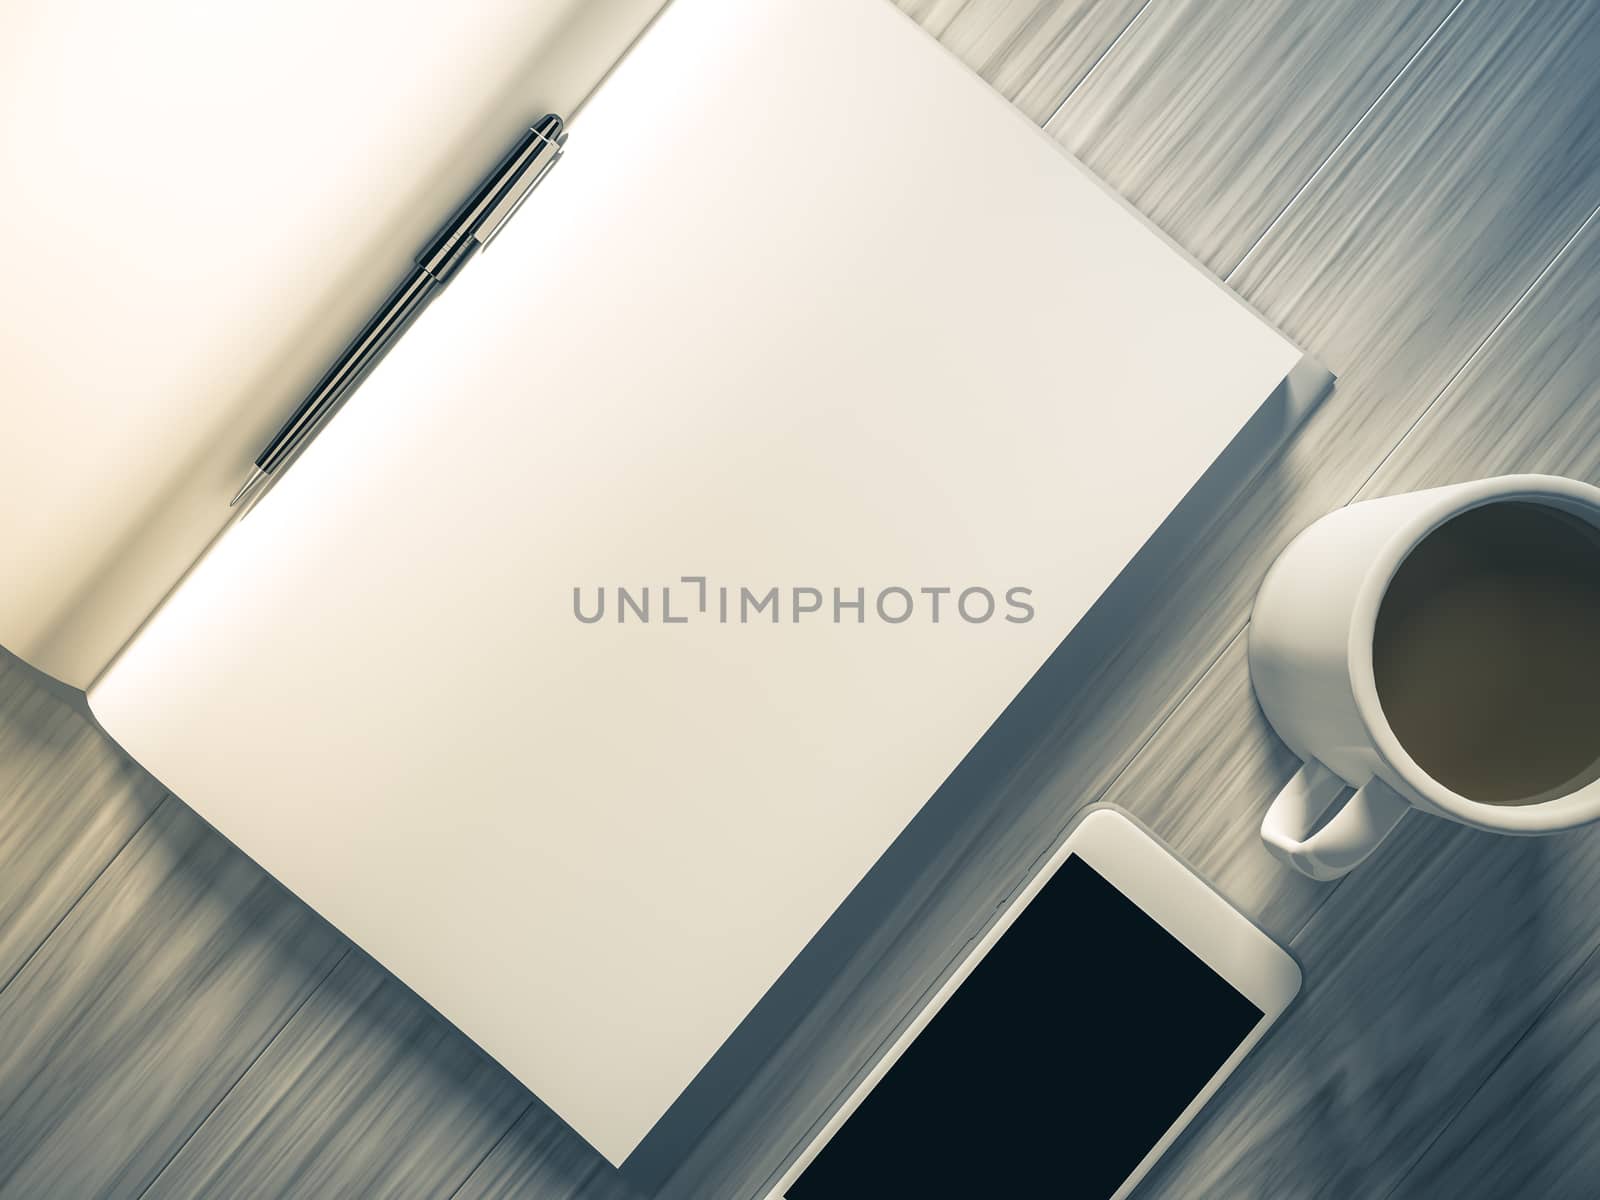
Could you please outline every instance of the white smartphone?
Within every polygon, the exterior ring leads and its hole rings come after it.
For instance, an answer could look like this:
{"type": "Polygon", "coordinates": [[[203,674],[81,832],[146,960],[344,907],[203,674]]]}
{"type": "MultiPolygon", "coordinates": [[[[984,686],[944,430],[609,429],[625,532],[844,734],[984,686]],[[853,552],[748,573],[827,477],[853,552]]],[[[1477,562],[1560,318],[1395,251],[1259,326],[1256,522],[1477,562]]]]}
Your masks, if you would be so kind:
{"type": "Polygon", "coordinates": [[[777,1182],[767,1200],[1000,1196],[1070,1197],[1074,1200],[1119,1200],[1126,1197],[1293,1000],[1302,976],[1293,959],[1143,828],[1118,809],[1097,805],[1080,818],[1046,863],[1010,898],[777,1182]]]}

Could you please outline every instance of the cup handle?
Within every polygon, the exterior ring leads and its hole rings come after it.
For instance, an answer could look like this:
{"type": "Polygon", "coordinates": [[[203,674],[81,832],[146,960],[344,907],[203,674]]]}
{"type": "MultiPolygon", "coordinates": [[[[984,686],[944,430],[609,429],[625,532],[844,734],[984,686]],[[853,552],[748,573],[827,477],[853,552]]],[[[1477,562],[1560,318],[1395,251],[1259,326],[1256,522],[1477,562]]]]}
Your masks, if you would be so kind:
{"type": "Polygon", "coordinates": [[[1332,880],[1345,874],[1370,855],[1412,806],[1377,776],[1352,793],[1335,814],[1319,829],[1311,830],[1348,785],[1328,767],[1314,759],[1306,762],[1275,798],[1263,820],[1261,834],[1269,850],[1281,860],[1315,880],[1332,880]]]}

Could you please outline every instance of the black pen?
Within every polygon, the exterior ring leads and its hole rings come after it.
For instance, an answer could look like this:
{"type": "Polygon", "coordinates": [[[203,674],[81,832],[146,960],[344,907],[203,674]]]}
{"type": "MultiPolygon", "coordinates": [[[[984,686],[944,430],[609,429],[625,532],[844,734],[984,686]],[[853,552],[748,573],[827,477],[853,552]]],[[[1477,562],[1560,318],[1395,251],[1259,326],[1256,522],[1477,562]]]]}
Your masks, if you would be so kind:
{"type": "Polygon", "coordinates": [[[256,458],[253,473],[229,504],[235,507],[265,479],[275,473],[337,405],[358,384],[426,306],[478,249],[490,242],[560,156],[565,141],[562,117],[549,113],[535,122],[416,260],[415,268],[390,296],[256,458]]]}

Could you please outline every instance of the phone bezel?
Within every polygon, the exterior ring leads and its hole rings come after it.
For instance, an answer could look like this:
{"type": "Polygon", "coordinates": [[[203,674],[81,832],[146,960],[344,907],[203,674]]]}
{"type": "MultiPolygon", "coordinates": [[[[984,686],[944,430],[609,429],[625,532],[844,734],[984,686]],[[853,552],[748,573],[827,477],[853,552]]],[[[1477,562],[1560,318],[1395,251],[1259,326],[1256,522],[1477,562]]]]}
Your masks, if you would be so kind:
{"type": "Polygon", "coordinates": [[[782,1173],[776,1185],[764,1193],[766,1200],[779,1200],[955,992],[1069,856],[1079,856],[1261,1010],[1262,1017],[1109,1199],[1124,1200],[1287,1008],[1300,989],[1302,974],[1292,957],[1130,815],[1110,805],[1093,805],[1080,815],[1042,866],[1032,871],[1021,887],[1000,901],[985,928],[957,954],[941,983],[906,1022],[782,1173]]]}

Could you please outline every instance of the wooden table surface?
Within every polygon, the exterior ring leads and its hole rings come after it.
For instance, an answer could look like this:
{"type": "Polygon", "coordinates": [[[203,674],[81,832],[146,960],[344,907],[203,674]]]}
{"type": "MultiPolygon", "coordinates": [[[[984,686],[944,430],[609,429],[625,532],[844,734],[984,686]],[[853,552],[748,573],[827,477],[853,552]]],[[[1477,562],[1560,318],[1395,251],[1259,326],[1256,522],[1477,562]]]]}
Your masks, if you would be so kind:
{"type": "MultiPolygon", "coordinates": [[[[1498,838],[1413,814],[1370,862],[1342,882],[1314,884],[1268,858],[1256,834],[1263,808],[1297,765],[1253,705],[1243,652],[1250,600],[1267,564],[1298,528],[1351,499],[1518,470],[1600,479],[1600,0],[1240,0],[903,0],[902,7],[1340,376],[1338,389],[1219,509],[1202,535],[1160,564],[1159,586],[1093,650],[1044,673],[1021,710],[938,796],[921,831],[896,849],[862,921],[836,935],[804,1017],[739,1077],[740,1090],[658,1190],[681,1200],[755,1196],[988,912],[1083,805],[1109,799],[1135,812],[1300,957],[1308,979],[1302,1000],[1140,1189],[1140,1197],[1589,1197],[1600,1195],[1600,828],[1546,839],[1498,838]]],[[[605,1163],[481,1052],[122,757],[69,694],[0,655],[0,1198],[286,1197],[633,1198],[649,1193],[605,1163]]]]}

